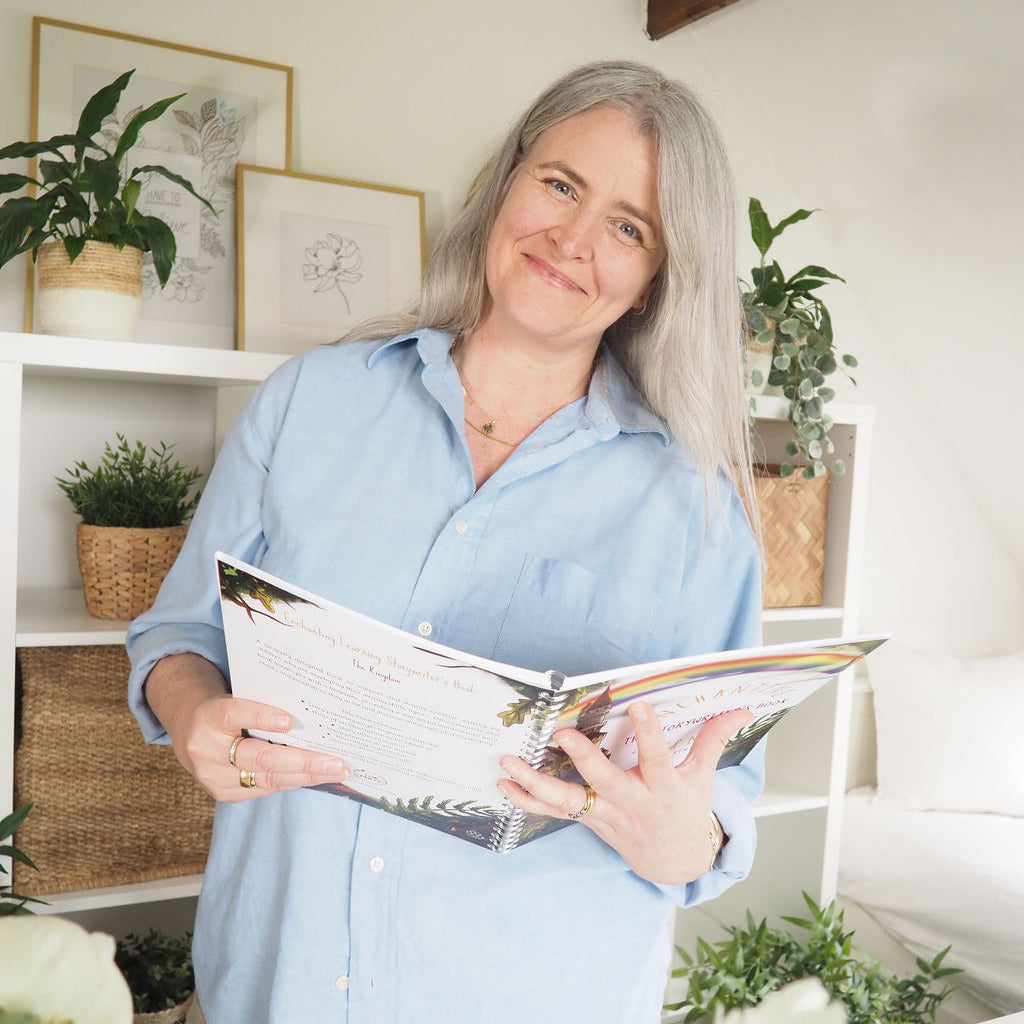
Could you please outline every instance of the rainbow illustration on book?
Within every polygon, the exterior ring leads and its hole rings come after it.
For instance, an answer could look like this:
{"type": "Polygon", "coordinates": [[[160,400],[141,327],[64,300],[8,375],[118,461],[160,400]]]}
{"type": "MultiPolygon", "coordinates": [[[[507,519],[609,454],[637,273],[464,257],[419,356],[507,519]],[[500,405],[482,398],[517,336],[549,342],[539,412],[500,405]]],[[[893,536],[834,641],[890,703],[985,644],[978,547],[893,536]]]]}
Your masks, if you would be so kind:
{"type": "Polygon", "coordinates": [[[791,673],[825,675],[838,673],[862,656],[873,644],[862,645],[855,643],[840,648],[800,653],[772,653],[674,668],[661,673],[643,675],[609,683],[608,690],[613,708],[640,696],[653,697],[661,691],[697,681],[708,681],[727,678],[731,676],[770,673],[780,674],[784,677],[791,673]]]}

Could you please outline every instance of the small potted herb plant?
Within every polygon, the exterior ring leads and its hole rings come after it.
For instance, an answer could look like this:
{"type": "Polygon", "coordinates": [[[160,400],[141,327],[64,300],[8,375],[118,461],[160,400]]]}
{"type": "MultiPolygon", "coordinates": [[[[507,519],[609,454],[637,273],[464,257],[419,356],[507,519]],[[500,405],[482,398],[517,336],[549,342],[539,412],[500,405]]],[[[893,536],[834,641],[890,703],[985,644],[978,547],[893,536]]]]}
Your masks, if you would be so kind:
{"type": "Polygon", "coordinates": [[[151,929],[144,935],[130,934],[118,942],[115,962],[125,976],[133,996],[135,1015],[133,1024],[181,1024],[185,1019],[195,986],[191,952],[191,932],[177,938],[151,929]]]}
{"type": "Polygon", "coordinates": [[[128,166],[128,156],[145,126],[163,115],[183,94],[172,96],[132,112],[121,129],[113,115],[134,71],[127,71],[88,99],[74,132],[39,141],[13,143],[0,148],[0,161],[20,159],[38,160],[36,174],[0,173],[0,195],[33,188],[34,194],[13,196],[0,205],[0,267],[26,251],[39,263],[40,323],[43,333],[61,333],[129,340],[134,334],[141,303],[142,256],[149,251],[161,287],[167,283],[177,253],[174,232],[164,220],[138,209],[144,182],[156,174],[200,200],[209,215],[217,216],[211,204],[196,192],[191,182],[161,165],[128,166]],[[92,325],[89,317],[116,316],[115,322],[92,325]]]}
{"type": "Polygon", "coordinates": [[[93,616],[108,619],[132,619],[151,606],[161,583],[179,551],[200,495],[195,485],[202,475],[198,467],[186,468],[173,457],[173,446],[161,442],[152,449],[139,440],[132,445],[118,432],[116,447],[107,442],[100,463],[92,470],[82,460],[74,463],[57,482],[82,520],[77,529],[77,552],[87,608],[93,616]]]}

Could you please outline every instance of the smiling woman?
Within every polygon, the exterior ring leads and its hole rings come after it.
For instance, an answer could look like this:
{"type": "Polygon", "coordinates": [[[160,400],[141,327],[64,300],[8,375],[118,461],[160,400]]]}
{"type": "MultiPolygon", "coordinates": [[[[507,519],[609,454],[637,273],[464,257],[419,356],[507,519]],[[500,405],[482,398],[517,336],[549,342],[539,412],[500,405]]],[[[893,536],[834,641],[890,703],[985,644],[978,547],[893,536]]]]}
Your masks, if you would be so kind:
{"type": "Polygon", "coordinates": [[[641,64],[604,62],[572,71],[546,91],[513,127],[430,257],[420,298],[406,314],[360,326],[340,345],[312,350],[286,362],[255,395],[225,442],[183,551],[155,605],[130,631],[132,702],[147,739],[172,742],[181,761],[220,802],[196,923],[196,990],[210,1024],[310,1021],[521,1020],[521,1002],[494,998],[520,976],[529,978],[544,1019],[649,1024],[658,1018],[671,953],[666,924],[674,909],[712,898],[750,871],[754,846],[752,804],[764,780],[760,746],[741,764],[715,771],[723,744],[750,716],[742,711],[709,720],[685,760],[676,765],[656,716],[636,705],[639,766],[623,772],[574,729],[553,736],[576,770],[575,781],[542,774],[515,756],[495,765],[495,784],[508,802],[531,813],[579,822],[504,858],[356,802],[328,799],[306,787],[345,780],[347,765],[316,753],[248,737],[244,729],[287,732],[291,719],[275,708],[230,696],[212,558],[218,549],[364,614],[474,654],[544,671],[556,663],[572,674],[757,644],[760,637],[760,552],[746,511],[751,502],[730,177],[716,131],[688,90],[641,64]],[[588,970],[552,973],[548,955],[554,941],[588,970]]]}

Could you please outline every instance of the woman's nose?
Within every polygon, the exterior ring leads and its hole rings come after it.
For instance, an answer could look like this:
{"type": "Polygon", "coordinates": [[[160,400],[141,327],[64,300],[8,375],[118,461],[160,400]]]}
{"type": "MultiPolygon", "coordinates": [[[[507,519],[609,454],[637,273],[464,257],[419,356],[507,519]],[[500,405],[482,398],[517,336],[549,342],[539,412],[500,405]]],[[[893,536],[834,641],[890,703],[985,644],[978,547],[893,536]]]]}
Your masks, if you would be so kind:
{"type": "Polygon", "coordinates": [[[595,245],[599,219],[577,208],[568,213],[551,229],[549,233],[559,252],[567,259],[586,260],[592,259],[595,245]]]}

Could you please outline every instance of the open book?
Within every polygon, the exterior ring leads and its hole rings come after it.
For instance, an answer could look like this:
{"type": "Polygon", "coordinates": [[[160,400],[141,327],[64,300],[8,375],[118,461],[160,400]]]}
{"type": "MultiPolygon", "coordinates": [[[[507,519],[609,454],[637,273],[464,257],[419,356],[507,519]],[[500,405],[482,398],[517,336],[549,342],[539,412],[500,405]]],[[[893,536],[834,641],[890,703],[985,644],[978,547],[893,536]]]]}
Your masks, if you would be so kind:
{"type": "Polygon", "coordinates": [[[570,677],[556,671],[538,672],[490,661],[425,640],[342,607],[220,553],[216,557],[233,694],[282,708],[293,716],[293,729],[287,734],[252,733],[262,738],[341,756],[352,771],[346,783],[318,786],[501,853],[573,823],[523,812],[507,801],[497,788],[500,756],[516,754],[538,769],[567,779],[580,780],[571,762],[550,740],[557,728],[572,727],[586,734],[619,768],[636,765],[636,744],[626,709],[639,698],[655,706],[677,762],[682,762],[699,728],[711,717],[736,708],[749,708],[756,719],[735,734],[723,752],[718,768],[737,764],[786,711],[881,643],[884,637],[807,642],[671,660],[570,677]]]}

